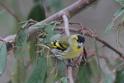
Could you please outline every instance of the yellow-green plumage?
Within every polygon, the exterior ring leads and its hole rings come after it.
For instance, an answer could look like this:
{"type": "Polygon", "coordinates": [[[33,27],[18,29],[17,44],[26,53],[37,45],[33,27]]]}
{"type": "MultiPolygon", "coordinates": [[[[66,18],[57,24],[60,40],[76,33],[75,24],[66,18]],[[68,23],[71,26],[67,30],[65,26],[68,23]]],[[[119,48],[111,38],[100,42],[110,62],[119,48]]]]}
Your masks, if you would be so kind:
{"type": "Polygon", "coordinates": [[[55,40],[52,42],[51,43],[50,47],[53,48],[64,51],[68,48],[69,45],[67,41],[68,37],[66,36],[62,36],[61,39],[55,40]]]}
{"type": "Polygon", "coordinates": [[[84,43],[84,37],[83,37],[78,34],[74,35],[72,35],[68,37],[67,36],[61,37],[61,39],[60,40],[56,40],[52,42],[51,41],[51,46],[54,50],[55,49],[59,50],[59,52],[55,52],[55,55],[62,55],[60,56],[64,59],[71,59],[75,58],[79,56],[82,51],[83,53],[83,45],[79,47],[80,42],[81,43],[84,43]]]}
{"type": "Polygon", "coordinates": [[[63,57],[64,59],[68,59],[75,58],[80,55],[80,54],[83,50],[83,47],[79,48],[77,47],[78,45],[77,41],[75,39],[71,39],[71,43],[69,49],[69,50],[63,52],[62,55],[65,55],[63,57]]]}

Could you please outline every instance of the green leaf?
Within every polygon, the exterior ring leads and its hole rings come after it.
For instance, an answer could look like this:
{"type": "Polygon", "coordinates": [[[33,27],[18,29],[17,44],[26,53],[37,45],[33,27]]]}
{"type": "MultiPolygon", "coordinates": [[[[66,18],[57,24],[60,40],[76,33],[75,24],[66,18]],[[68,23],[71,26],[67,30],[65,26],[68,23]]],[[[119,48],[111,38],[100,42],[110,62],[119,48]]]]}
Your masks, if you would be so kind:
{"type": "Polygon", "coordinates": [[[27,40],[28,36],[27,31],[28,30],[24,28],[20,28],[20,29],[16,36],[15,42],[16,44],[15,43],[16,48],[15,53],[15,61],[14,68],[12,74],[12,82],[15,83],[24,83],[24,81],[26,77],[26,71],[24,63],[24,57],[27,56],[29,51],[26,49],[28,49],[27,46],[28,45],[27,40]]]}
{"type": "Polygon", "coordinates": [[[113,83],[115,78],[114,79],[115,75],[112,70],[111,70],[109,66],[111,65],[107,65],[110,63],[105,61],[107,60],[101,59],[101,65],[100,63],[101,67],[102,73],[101,71],[102,76],[101,74],[102,83],[113,83]]]}
{"type": "Polygon", "coordinates": [[[91,83],[91,79],[92,75],[91,69],[89,64],[84,64],[86,65],[80,65],[79,70],[77,76],[77,78],[76,83],[91,83]]]}
{"type": "Polygon", "coordinates": [[[48,56],[47,59],[47,71],[46,82],[44,83],[55,83],[55,80],[57,75],[55,65],[55,58],[54,60],[51,56],[50,58],[49,55],[45,55],[48,56]]]}
{"type": "Polygon", "coordinates": [[[35,60],[36,61],[37,52],[36,54],[37,48],[37,39],[35,38],[31,40],[30,43],[29,54],[30,52],[30,60],[32,64],[35,60]]]}
{"type": "Polygon", "coordinates": [[[109,23],[105,30],[105,34],[106,33],[110,32],[115,25],[117,19],[124,14],[124,8],[123,7],[119,9],[114,13],[114,18],[113,18],[111,23],[109,23]]]}
{"type": "Polygon", "coordinates": [[[4,72],[6,64],[7,58],[7,51],[6,44],[4,42],[0,41],[0,75],[4,72]]]}
{"type": "MultiPolygon", "coordinates": [[[[105,74],[107,75],[103,76],[103,83],[113,83],[113,76],[109,74],[105,74]]],[[[117,83],[118,83],[118,82],[117,81],[117,83]]]]}
{"type": "Polygon", "coordinates": [[[124,68],[121,69],[116,71],[116,78],[115,83],[124,83],[124,68]]]}
{"type": "Polygon", "coordinates": [[[115,18],[117,16],[121,16],[124,12],[124,7],[120,7],[122,8],[117,9],[115,13],[114,14],[115,18]]]}
{"type": "Polygon", "coordinates": [[[63,77],[60,79],[60,83],[68,83],[68,78],[67,77],[63,77]]]}
{"type": "Polygon", "coordinates": [[[54,35],[49,39],[52,41],[59,39],[61,36],[61,34],[59,33],[54,35]]]}
{"type": "MultiPolygon", "coordinates": [[[[33,63],[33,69],[31,73],[28,78],[27,80],[26,78],[26,83],[54,83],[55,81],[56,75],[56,71],[53,69],[55,69],[54,66],[55,66],[54,62],[50,57],[47,61],[46,57],[47,55],[46,51],[44,52],[43,48],[40,50],[41,54],[40,56],[37,56],[37,60],[35,60],[36,52],[37,48],[36,50],[37,41],[39,44],[40,42],[35,39],[36,40],[31,41],[30,44],[31,42],[30,49],[31,54],[32,52],[31,57],[36,61],[33,61],[34,65],[33,63]]],[[[53,33],[55,25],[52,25],[51,23],[49,24],[43,24],[36,26],[36,27],[45,33],[46,32],[47,34],[43,40],[45,41],[43,42],[41,43],[46,43],[50,42],[49,39],[50,41],[50,37],[55,33],[53,33]]],[[[27,38],[20,38],[20,41],[25,39],[27,38]]],[[[23,30],[21,33],[20,31],[20,34],[24,34],[23,30]]],[[[21,46],[20,43],[19,46],[21,46]]],[[[19,37],[18,38],[19,40],[19,37]]]]}
{"type": "Polygon", "coordinates": [[[45,53],[42,53],[40,57],[39,55],[37,62],[35,63],[34,63],[32,72],[31,73],[29,77],[26,81],[26,83],[45,83],[45,81],[47,73],[47,63],[45,55],[45,53]]]}
{"type": "Polygon", "coordinates": [[[28,18],[28,19],[32,19],[37,21],[41,21],[41,20],[45,19],[46,15],[45,17],[45,11],[43,7],[40,3],[36,4],[35,4],[29,13],[28,18]]]}
{"type": "Polygon", "coordinates": [[[24,57],[19,57],[15,59],[12,73],[12,78],[11,76],[12,83],[24,83],[25,78],[26,76],[26,72],[24,62],[24,57]]]}
{"type": "Polygon", "coordinates": [[[50,42],[50,38],[55,34],[54,30],[54,26],[51,25],[47,25],[49,26],[46,26],[45,31],[48,33],[46,37],[46,42],[50,42]]]}
{"type": "Polygon", "coordinates": [[[90,69],[92,73],[91,75],[93,76],[90,78],[94,79],[91,81],[94,83],[98,83],[98,80],[96,79],[101,79],[101,73],[99,67],[98,69],[98,65],[96,61],[96,57],[94,55],[92,58],[88,59],[90,65],[90,69]]]}
{"type": "Polygon", "coordinates": [[[114,23],[112,22],[110,23],[109,23],[105,30],[104,34],[105,32],[105,34],[111,32],[114,25],[114,23]]]}
{"type": "Polygon", "coordinates": [[[56,24],[48,24],[43,28],[43,32],[44,30],[47,34],[44,40],[42,41],[46,44],[47,42],[47,44],[51,42],[51,37],[57,33],[54,31],[54,28],[56,28],[56,24]]]}
{"type": "Polygon", "coordinates": [[[122,6],[124,6],[124,0],[113,0],[117,2],[122,6]]]}
{"type": "Polygon", "coordinates": [[[94,46],[96,54],[96,60],[98,69],[101,70],[100,62],[99,58],[100,59],[98,45],[97,47],[97,42],[95,38],[94,39],[94,46]]]}
{"type": "Polygon", "coordinates": [[[9,13],[4,10],[1,10],[0,13],[0,35],[4,35],[2,34],[6,35],[10,35],[8,34],[12,33],[16,26],[16,21],[14,17],[9,14],[9,13]]]}
{"type": "Polygon", "coordinates": [[[56,73],[55,73],[55,70],[52,69],[52,70],[48,71],[48,74],[47,73],[46,82],[45,83],[55,83],[56,73]],[[52,72],[52,70],[54,71],[52,72]],[[51,71],[51,72],[50,72],[51,71]]]}
{"type": "MultiPolygon", "coordinates": [[[[65,76],[65,69],[67,69],[65,68],[66,67],[66,64],[63,61],[61,61],[55,58],[50,57],[47,59],[47,62],[48,64],[47,63],[48,67],[47,68],[48,70],[47,71],[49,71],[47,72],[47,79],[46,79],[46,83],[55,83],[56,80],[58,81],[58,79],[60,79],[65,76]]],[[[62,81],[62,80],[59,80],[62,81]]],[[[64,83],[62,82],[62,83],[64,83]]],[[[49,55],[48,55],[49,56],[49,55]]],[[[64,80],[63,80],[64,81],[64,80]]]]}
{"type": "Polygon", "coordinates": [[[27,38],[27,32],[25,31],[26,30],[21,28],[19,32],[17,33],[16,40],[16,46],[19,47],[24,47],[25,44],[26,46],[27,38]]]}
{"type": "Polygon", "coordinates": [[[55,79],[59,79],[65,76],[66,75],[65,72],[66,66],[67,66],[64,62],[64,61],[57,60],[56,64],[57,62],[56,66],[57,72],[57,78],[55,79]]]}

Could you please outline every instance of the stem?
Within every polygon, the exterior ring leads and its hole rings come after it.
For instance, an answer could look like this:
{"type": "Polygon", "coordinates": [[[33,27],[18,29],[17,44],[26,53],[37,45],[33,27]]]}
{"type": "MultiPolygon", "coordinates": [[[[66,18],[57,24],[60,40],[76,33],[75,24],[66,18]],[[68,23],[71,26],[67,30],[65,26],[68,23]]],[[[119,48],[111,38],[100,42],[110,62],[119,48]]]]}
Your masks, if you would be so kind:
{"type": "MultiPolygon", "coordinates": [[[[73,70],[71,65],[70,67],[71,62],[70,58],[69,60],[68,58],[67,69],[67,73],[68,79],[68,83],[74,83],[73,79],[73,75],[71,74],[73,74],[72,70],[73,70]]],[[[67,15],[64,13],[62,16],[64,24],[64,28],[65,32],[68,37],[70,36],[69,25],[69,23],[67,15]]]]}
{"type": "Polygon", "coordinates": [[[10,14],[18,21],[16,22],[20,22],[20,18],[13,12],[8,8],[10,7],[7,7],[4,3],[0,2],[0,6],[2,7],[10,14]]]}
{"type": "Polygon", "coordinates": [[[70,18],[78,13],[83,9],[84,9],[91,4],[96,1],[98,0],[78,0],[78,1],[74,3],[66,8],[60,11],[49,17],[42,21],[37,23],[34,25],[30,27],[29,28],[28,32],[33,35],[38,29],[39,28],[33,26],[37,26],[42,24],[45,23],[46,23],[57,20],[61,20],[62,18],[63,12],[68,16],[66,17],[70,18]]]}
{"type": "Polygon", "coordinates": [[[70,36],[69,25],[68,17],[64,14],[62,17],[63,17],[64,25],[64,29],[67,36],[70,36]]]}
{"type": "Polygon", "coordinates": [[[112,50],[116,53],[123,59],[124,59],[123,53],[122,53],[109,44],[103,40],[98,37],[95,37],[95,39],[103,44],[107,47],[112,50]]]}
{"type": "Polygon", "coordinates": [[[67,69],[68,81],[68,83],[74,83],[73,75],[71,74],[73,73],[72,70],[73,72],[72,66],[68,66],[67,69]]]}
{"type": "MultiPolygon", "coordinates": [[[[120,56],[120,58],[124,59],[124,55],[123,57],[124,54],[117,49],[115,48],[111,45],[102,39],[97,36],[92,36],[92,34],[90,34],[88,29],[86,30],[82,30],[82,32],[84,32],[86,36],[91,37],[89,38],[93,38],[96,37],[94,38],[105,46],[107,47],[116,53],[120,56]]],[[[8,42],[14,42],[15,40],[16,35],[12,35],[8,36],[4,38],[1,37],[0,40],[2,40],[8,42]]],[[[79,30],[70,29],[70,32],[73,33],[80,33],[79,30]]],[[[63,28],[56,28],[55,30],[59,31],[63,31],[63,28]]],[[[91,53],[91,55],[92,55],[92,54],[91,53]]]]}
{"type": "MultiPolygon", "coordinates": [[[[85,33],[86,36],[90,37],[90,38],[94,38],[105,46],[107,47],[116,53],[120,56],[120,58],[122,58],[124,60],[124,54],[118,50],[108,43],[105,41],[97,36],[96,36],[96,34],[94,34],[95,32],[94,32],[90,30],[88,28],[84,28],[84,30],[80,30],[80,29],[79,30],[70,29],[70,32],[72,32],[72,33],[82,33],[82,34],[85,33]],[[84,32],[82,33],[82,32],[84,32]],[[92,32],[92,33],[91,33],[92,32]]],[[[55,30],[62,31],[63,29],[60,29],[60,28],[57,29],[55,30]]]]}

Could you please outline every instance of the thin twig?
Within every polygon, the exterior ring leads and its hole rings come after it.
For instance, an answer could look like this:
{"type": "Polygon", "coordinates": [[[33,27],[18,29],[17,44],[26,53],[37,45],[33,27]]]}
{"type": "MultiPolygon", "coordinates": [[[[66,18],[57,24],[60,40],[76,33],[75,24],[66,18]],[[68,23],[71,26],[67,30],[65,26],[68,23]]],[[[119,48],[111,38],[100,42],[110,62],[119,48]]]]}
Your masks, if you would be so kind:
{"type": "Polygon", "coordinates": [[[20,19],[15,13],[11,11],[9,7],[7,7],[4,3],[0,2],[0,6],[2,7],[10,14],[19,22],[20,22],[20,19]]]}
{"type": "MultiPolygon", "coordinates": [[[[90,29],[89,31],[88,28],[85,28],[80,32],[80,28],[79,30],[70,29],[70,32],[74,33],[81,33],[81,32],[85,33],[85,35],[91,38],[94,38],[105,46],[107,47],[116,53],[120,56],[120,58],[124,59],[124,54],[122,53],[118,50],[112,46],[102,39],[97,36],[95,36],[97,35],[93,33],[96,33],[92,31],[92,33],[90,29]]],[[[55,30],[61,31],[64,29],[61,28],[59,28],[55,30]]]]}
{"type": "Polygon", "coordinates": [[[98,37],[95,37],[95,39],[103,44],[107,47],[112,50],[116,53],[123,59],[124,59],[124,54],[122,53],[118,50],[109,44],[105,41],[98,37]]]}
{"type": "MultiPolygon", "coordinates": [[[[70,17],[74,15],[79,12],[79,11],[92,3],[96,1],[97,0],[87,0],[87,3],[86,0],[85,1],[83,0],[78,0],[77,2],[68,7],[53,15],[42,21],[35,24],[35,25],[39,25],[43,23],[45,23],[59,19],[60,19],[63,14],[63,12],[67,12],[70,14],[67,14],[69,18],[70,17]]],[[[106,42],[97,36],[94,36],[96,40],[100,42],[105,45],[105,46],[109,48],[115,52],[119,55],[120,55],[120,57],[124,59],[123,53],[122,53],[106,42]]],[[[30,33],[34,32],[36,30],[32,27],[30,27],[29,30],[30,33]]],[[[71,29],[70,31],[75,33],[79,33],[79,30],[75,31],[77,30],[73,30],[71,29]]],[[[86,34],[87,36],[92,37],[94,37],[90,34],[86,34]]],[[[3,5],[2,3],[3,7],[7,8],[3,5]]],[[[9,11],[8,8],[7,10],[9,11]]],[[[87,29],[86,31],[88,31],[87,29]]]]}
{"type": "MultiPolygon", "coordinates": [[[[74,83],[73,74],[72,70],[73,71],[72,65],[71,67],[70,62],[72,60],[68,59],[67,67],[67,71],[68,83],[74,83]]],[[[67,15],[64,13],[62,16],[64,24],[64,28],[66,35],[66,36],[70,36],[69,25],[69,23],[67,15]]]]}
{"type": "Polygon", "coordinates": [[[52,21],[56,21],[57,19],[57,21],[62,19],[63,12],[66,13],[67,17],[70,18],[75,15],[83,9],[84,9],[91,4],[96,1],[98,0],[79,0],[77,1],[71,5],[64,9],[60,11],[49,17],[42,21],[37,23],[34,25],[30,27],[29,28],[28,33],[29,31],[30,35],[36,33],[34,32],[38,31],[39,28],[35,27],[40,25],[42,25],[40,24],[47,23],[52,21]]]}
{"type": "Polygon", "coordinates": [[[64,22],[64,29],[67,36],[70,36],[69,25],[68,17],[64,14],[63,13],[63,17],[62,15],[64,22]]]}
{"type": "MultiPolygon", "coordinates": [[[[85,35],[88,37],[92,38],[96,37],[94,38],[105,46],[107,47],[116,53],[120,56],[120,58],[124,59],[124,55],[123,57],[124,54],[115,48],[105,41],[97,36],[94,36],[90,33],[91,32],[86,29],[83,30],[85,31],[81,31],[87,33],[85,35]]],[[[10,42],[10,40],[12,41],[16,41],[14,40],[16,36],[17,35],[10,35],[12,36],[3,37],[5,38],[0,38],[1,40],[5,40],[7,41],[5,42],[10,42]],[[6,40],[6,39],[7,39],[7,40],[6,40]],[[9,39],[9,40],[8,40],[8,39],[9,39]]],[[[70,29],[70,32],[73,33],[80,33],[79,30],[81,29],[78,30],[70,29]]],[[[57,28],[54,30],[61,31],[59,32],[63,31],[63,28],[57,28]]]]}
{"type": "Polygon", "coordinates": [[[68,83],[74,83],[73,74],[72,76],[73,71],[72,66],[68,66],[67,69],[68,79],[68,83]]]}
{"type": "MultiPolygon", "coordinates": [[[[97,36],[95,36],[96,37],[94,38],[105,46],[107,47],[116,53],[123,59],[124,59],[124,55],[123,57],[124,54],[115,48],[105,41],[97,36]]],[[[1,40],[5,40],[7,41],[5,42],[10,42],[11,39],[11,41],[15,41],[14,40],[16,36],[17,35],[10,35],[12,36],[3,37],[5,38],[0,38],[1,40]],[[7,39],[7,40],[6,40],[6,39],[7,39]],[[8,39],[9,39],[9,40],[8,40],[8,39]]],[[[86,30],[83,30],[86,31],[88,32],[86,33],[85,35],[91,38],[92,38],[95,37],[91,35],[93,34],[89,33],[87,33],[90,31],[86,30]]],[[[79,30],[70,29],[70,32],[73,33],[79,33],[79,30]]],[[[59,32],[63,31],[63,28],[57,28],[54,30],[61,31],[59,32]]]]}
{"type": "Polygon", "coordinates": [[[48,1],[46,0],[40,0],[40,4],[43,5],[45,12],[46,17],[50,16],[49,15],[48,12],[49,14],[49,10],[48,1]]]}

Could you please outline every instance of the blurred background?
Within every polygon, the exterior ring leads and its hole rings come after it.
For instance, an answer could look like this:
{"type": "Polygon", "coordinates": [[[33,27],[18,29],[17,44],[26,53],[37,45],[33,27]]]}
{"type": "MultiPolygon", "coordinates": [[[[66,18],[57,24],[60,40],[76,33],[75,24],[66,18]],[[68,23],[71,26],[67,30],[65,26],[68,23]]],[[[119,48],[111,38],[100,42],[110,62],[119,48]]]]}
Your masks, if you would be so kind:
{"type": "MultiPolygon", "coordinates": [[[[32,18],[35,20],[40,21],[48,17],[58,11],[70,5],[76,1],[78,0],[48,0],[44,2],[43,2],[44,0],[41,1],[37,0],[0,0],[0,36],[3,37],[8,35],[15,34],[18,29],[18,25],[19,23],[27,20],[28,19],[32,18]],[[47,13],[44,13],[45,12],[47,13]]],[[[123,45],[124,40],[123,35],[124,37],[123,29],[122,32],[120,33],[119,40],[120,44],[121,42],[121,46],[118,45],[117,40],[117,32],[114,30],[109,31],[109,33],[105,33],[106,28],[111,21],[112,21],[113,15],[116,11],[118,9],[121,7],[119,3],[117,3],[113,0],[98,0],[98,1],[80,12],[75,16],[70,19],[71,22],[82,23],[83,25],[93,29],[97,34],[100,38],[106,41],[110,44],[124,53],[124,49],[123,45]]],[[[8,56],[7,59],[7,66],[3,75],[1,76],[0,77],[0,83],[8,83],[11,77],[10,76],[10,72],[12,68],[13,60],[14,62],[13,56],[8,56]]],[[[99,50],[99,54],[101,55],[105,55],[109,61],[109,63],[115,65],[115,64],[114,60],[118,58],[114,52],[107,48],[103,48],[99,50]]],[[[103,72],[107,72],[105,74],[109,76],[112,81],[114,81],[115,77],[115,72],[114,74],[108,66],[108,64],[106,67],[106,61],[102,59],[100,59],[100,63],[102,64],[103,72]]],[[[93,39],[86,38],[87,43],[86,46],[87,49],[91,49],[94,48],[94,43],[93,39]]],[[[113,83],[111,82],[103,82],[106,83],[113,83]]],[[[96,83],[95,81],[91,83],[96,83]]],[[[98,43],[100,46],[102,45],[98,43]]]]}

